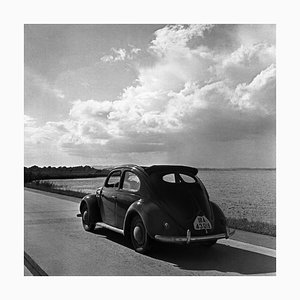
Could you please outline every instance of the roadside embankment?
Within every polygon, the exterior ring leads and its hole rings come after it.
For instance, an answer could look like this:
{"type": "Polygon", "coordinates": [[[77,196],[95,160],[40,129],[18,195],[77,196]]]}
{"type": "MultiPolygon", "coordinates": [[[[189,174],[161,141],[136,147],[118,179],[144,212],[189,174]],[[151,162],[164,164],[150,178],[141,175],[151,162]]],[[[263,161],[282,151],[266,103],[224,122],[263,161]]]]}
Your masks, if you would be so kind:
{"type": "Polygon", "coordinates": [[[70,196],[80,198],[84,197],[87,194],[79,191],[75,191],[66,189],[63,189],[57,186],[50,182],[38,181],[34,181],[36,182],[25,183],[24,186],[28,188],[44,191],[58,194],[70,196]]]}

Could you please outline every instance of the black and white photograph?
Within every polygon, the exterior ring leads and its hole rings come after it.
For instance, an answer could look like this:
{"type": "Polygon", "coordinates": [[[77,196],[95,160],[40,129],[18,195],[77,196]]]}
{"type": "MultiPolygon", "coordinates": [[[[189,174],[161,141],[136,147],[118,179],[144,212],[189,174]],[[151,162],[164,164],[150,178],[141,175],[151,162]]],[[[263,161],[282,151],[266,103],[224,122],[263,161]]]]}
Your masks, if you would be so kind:
{"type": "Polygon", "coordinates": [[[276,24],[29,24],[24,24],[24,276],[203,276],[276,275],[276,24]]]}
{"type": "Polygon", "coordinates": [[[12,0],[1,5],[1,77],[2,81],[1,138],[2,193],[1,236],[1,269],[2,297],[12,299],[123,299],[231,299],[277,299],[297,295],[299,260],[298,224],[300,207],[298,199],[299,163],[299,55],[300,51],[298,6],[294,0],[281,1],[259,0],[162,1],[32,0],[12,0]]]}

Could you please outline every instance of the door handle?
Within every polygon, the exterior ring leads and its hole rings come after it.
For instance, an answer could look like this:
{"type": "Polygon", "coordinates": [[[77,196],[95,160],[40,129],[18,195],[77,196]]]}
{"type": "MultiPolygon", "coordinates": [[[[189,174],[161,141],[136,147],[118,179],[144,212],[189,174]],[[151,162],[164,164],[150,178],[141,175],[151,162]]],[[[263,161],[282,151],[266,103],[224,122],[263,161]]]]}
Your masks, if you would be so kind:
{"type": "Polygon", "coordinates": [[[117,196],[112,196],[112,199],[116,200],[117,198],[117,196]]]}

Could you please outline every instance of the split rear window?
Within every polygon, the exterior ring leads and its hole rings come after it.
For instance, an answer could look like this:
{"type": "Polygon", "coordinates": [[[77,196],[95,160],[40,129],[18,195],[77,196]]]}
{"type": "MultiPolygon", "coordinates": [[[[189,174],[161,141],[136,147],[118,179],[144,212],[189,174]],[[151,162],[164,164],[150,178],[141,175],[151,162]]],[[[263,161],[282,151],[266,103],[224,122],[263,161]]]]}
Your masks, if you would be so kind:
{"type": "Polygon", "coordinates": [[[182,183],[195,183],[196,181],[195,177],[194,176],[182,173],[167,173],[169,174],[165,174],[161,177],[162,181],[169,183],[179,184],[182,183]]]}

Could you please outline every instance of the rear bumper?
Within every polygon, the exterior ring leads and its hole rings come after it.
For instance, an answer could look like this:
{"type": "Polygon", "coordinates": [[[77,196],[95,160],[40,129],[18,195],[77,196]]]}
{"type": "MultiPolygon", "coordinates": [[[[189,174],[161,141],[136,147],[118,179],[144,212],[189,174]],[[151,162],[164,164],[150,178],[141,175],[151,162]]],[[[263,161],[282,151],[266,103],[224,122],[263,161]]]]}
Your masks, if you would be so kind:
{"type": "Polygon", "coordinates": [[[162,242],[173,243],[185,243],[189,244],[191,242],[195,242],[208,241],[212,240],[225,238],[227,239],[235,233],[235,230],[228,228],[227,227],[226,233],[222,233],[218,234],[203,236],[191,236],[190,231],[190,230],[187,231],[187,235],[185,236],[171,236],[155,235],[155,239],[162,242]]]}

